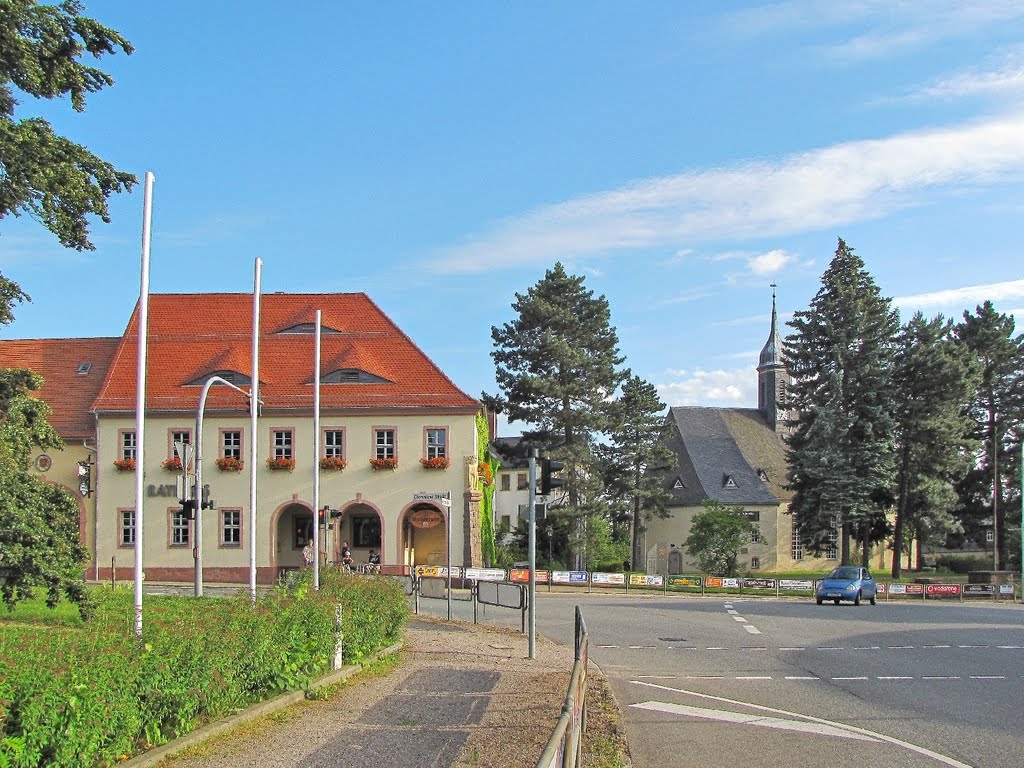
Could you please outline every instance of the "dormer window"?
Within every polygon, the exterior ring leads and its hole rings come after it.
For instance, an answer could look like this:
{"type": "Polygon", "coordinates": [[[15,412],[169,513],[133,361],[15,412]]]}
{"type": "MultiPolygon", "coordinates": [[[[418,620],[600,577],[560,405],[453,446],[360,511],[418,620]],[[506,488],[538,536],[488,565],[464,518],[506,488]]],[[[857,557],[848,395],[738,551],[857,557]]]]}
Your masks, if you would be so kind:
{"type": "Polygon", "coordinates": [[[729,489],[735,489],[738,487],[733,478],[731,474],[725,474],[723,480],[723,487],[729,489]]]}
{"type": "Polygon", "coordinates": [[[767,472],[762,468],[757,468],[757,472],[759,479],[763,482],[768,482],[769,478],[767,472]]]}
{"type": "Polygon", "coordinates": [[[92,364],[91,362],[82,362],[78,365],[77,372],[78,375],[83,375],[87,374],[91,370],[92,364]]]}
{"type": "Polygon", "coordinates": [[[247,385],[251,383],[251,376],[234,370],[219,370],[201,375],[199,378],[186,382],[185,386],[203,386],[211,378],[216,376],[234,385],[247,385]]]}
{"type": "MultiPolygon", "coordinates": [[[[279,334],[315,334],[316,330],[316,324],[311,322],[301,323],[276,331],[279,334]]],[[[327,326],[321,325],[321,334],[337,334],[342,332],[327,326]]]]}
{"type": "Polygon", "coordinates": [[[681,478],[677,476],[673,485],[673,489],[683,489],[687,486],[682,482],[681,478]]]}
{"type": "Polygon", "coordinates": [[[323,375],[321,379],[321,384],[392,383],[384,378],[359,369],[339,369],[323,375]]]}

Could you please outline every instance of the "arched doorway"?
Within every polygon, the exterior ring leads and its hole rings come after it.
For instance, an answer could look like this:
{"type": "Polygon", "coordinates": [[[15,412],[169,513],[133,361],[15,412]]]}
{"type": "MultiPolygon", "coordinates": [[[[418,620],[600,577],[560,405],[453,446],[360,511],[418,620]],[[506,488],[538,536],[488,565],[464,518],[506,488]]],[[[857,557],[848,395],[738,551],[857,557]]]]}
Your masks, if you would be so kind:
{"type": "Polygon", "coordinates": [[[309,506],[300,502],[292,502],[279,509],[275,529],[275,547],[274,556],[279,572],[303,567],[302,549],[308,541],[313,538],[313,512],[309,506]]]}
{"type": "Polygon", "coordinates": [[[448,561],[446,516],[441,508],[429,502],[421,502],[413,505],[404,512],[401,524],[401,533],[404,565],[446,565],[448,561]]]}
{"type": "Polygon", "coordinates": [[[387,563],[390,559],[384,549],[383,529],[381,516],[377,508],[365,502],[358,501],[345,506],[334,539],[337,543],[336,552],[339,559],[342,544],[347,542],[352,552],[352,556],[355,564],[363,564],[368,562],[371,549],[380,554],[382,563],[387,563]]]}
{"type": "Polygon", "coordinates": [[[673,545],[673,547],[668,554],[667,572],[671,575],[682,574],[682,552],[673,545]]]}

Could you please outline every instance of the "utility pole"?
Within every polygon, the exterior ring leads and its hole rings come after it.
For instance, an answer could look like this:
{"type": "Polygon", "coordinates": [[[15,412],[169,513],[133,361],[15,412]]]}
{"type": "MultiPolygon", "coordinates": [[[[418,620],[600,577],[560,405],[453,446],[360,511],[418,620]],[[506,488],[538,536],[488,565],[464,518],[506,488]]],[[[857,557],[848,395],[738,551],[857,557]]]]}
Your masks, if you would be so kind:
{"type": "Polygon", "coordinates": [[[529,576],[528,599],[528,659],[536,659],[536,609],[535,605],[536,585],[536,485],[537,476],[536,469],[538,449],[532,447],[530,451],[529,464],[529,493],[528,497],[529,509],[528,554],[529,576]]]}

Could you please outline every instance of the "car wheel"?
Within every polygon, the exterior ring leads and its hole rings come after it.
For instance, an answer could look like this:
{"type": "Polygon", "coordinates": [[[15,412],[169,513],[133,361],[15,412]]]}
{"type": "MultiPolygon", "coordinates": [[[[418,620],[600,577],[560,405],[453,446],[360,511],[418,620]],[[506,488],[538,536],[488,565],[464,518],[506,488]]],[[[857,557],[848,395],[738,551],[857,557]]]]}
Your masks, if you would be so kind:
{"type": "Polygon", "coordinates": [[[823,599],[819,597],[820,598],[816,598],[816,604],[819,606],[823,604],[823,599]]]}
{"type": "Polygon", "coordinates": [[[876,595],[872,595],[870,599],[870,604],[872,605],[876,605],[877,600],[876,595]]]}
{"type": "Polygon", "coordinates": [[[854,599],[854,605],[858,607],[861,603],[861,594],[862,593],[858,592],[854,599]]]}
{"type": "Polygon", "coordinates": [[[835,598],[837,599],[834,599],[834,603],[836,606],[840,605],[841,600],[839,598],[835,598]]]}

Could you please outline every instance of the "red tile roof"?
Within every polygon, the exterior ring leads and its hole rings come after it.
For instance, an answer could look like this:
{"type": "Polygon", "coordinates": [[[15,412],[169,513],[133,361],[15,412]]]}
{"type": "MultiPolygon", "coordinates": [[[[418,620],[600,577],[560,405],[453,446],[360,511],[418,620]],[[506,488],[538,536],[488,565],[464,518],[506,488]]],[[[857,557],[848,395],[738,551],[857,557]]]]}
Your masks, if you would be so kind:
{"type": "Polygon", "coordinates": [[[90,408],[106,376],[113,356],[121,340],[115,338],[0,340],[0,368],[27,368],[44,377],[44,385],[36,394],[52,408],[50,422],[63,439],[71,440],[95,437],[95,419],[90,413],[90,408]],[[77,373],[84,363],[92,364],[85,373],[77,373]]]}
{"type": "MultiPolygon", "coordinates": [[[[339,369],[366,371],[386,382],[321,384],[321,408],[381,412],[406,409],[477,411],[481,404],[463,392],[364,294],[272,294],[262,295],[259,376],[264,410],[283,409],[312,410],[314,339],[313,333],[281,333],[298,325],[315,323],[315,310],[322,311],[321,372],[323,377],[339,369]]],[[[247,377],[250,373],[252,294],[155,294],[150,296],[147,365],[147,409],[195,412],[202,387],[192,383],[216,371],[233,370],[247,377]]],[[[116,353],[107,378],[92,406],[97,411],[134,411],[135,398],[138,315],[137,305],[116,353]]],[[[246,408],[243,396],[227,387],[214,385],[207,398],[207,411],[246,408]]]]}

